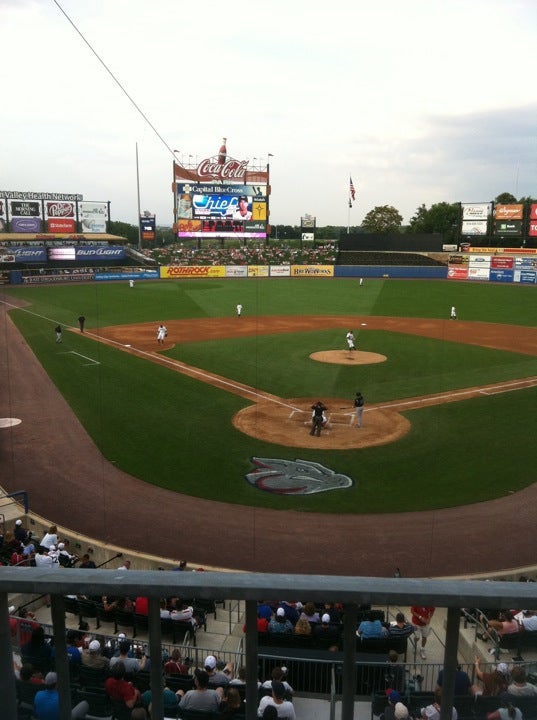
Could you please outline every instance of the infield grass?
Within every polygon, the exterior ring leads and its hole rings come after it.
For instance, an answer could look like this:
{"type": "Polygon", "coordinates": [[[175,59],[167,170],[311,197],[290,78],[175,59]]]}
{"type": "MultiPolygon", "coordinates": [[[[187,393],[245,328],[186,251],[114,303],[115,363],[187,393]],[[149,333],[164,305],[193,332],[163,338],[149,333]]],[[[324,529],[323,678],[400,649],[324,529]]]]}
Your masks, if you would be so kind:
{"type": "MultiPolygon", "coordinates": [[[[54,342],[53,326],[58,323],[75,326],[78,315],[85,314],[88,329],[112,325],[234,315],[237,302],[243,303],[245,316],[279,315],[344,314],[448,318],[451,305],[456,304],[460,319],[536,326],[535,287],[404,280],[367,280],[361,289],[355,279],[262,279],[138,282],[132,290],[124,283],[9,288],[5,293],[30,302],[28,308],[10,313],[33,350],[108,460],[145,481],[189,494],[230,502],[276,508],[329,512],[390,512],[445,507],[499,497],[534,482],[534,453],[536,388],[405,412],[412,425],[410,433],[397,442],[379,447],[344,451],[298,450],[256,440],[237,431],[229,422],[233,414],[250,403],[244,399],[94,341],[79,333],[65,333],[61,349],[54,342]],[[243,476],[252,469],[251,456],[312,460],[353,478],[356,484],[349,490],[304,497],[277,496],[251,488],[243,476]],[[80,356],[96,360],[87,365],[80,356]]],[[[310,396],[351,398],[359,388],[372,403],[537,375],[537,357],[381,331],[360,332],[360,349],[386,354],[390,362],[354,367],[313,363],[307,356],[317,350],[344,348],[341,329],[182,344],[168,353],[186,362],[284,397],[310,396]]]]}

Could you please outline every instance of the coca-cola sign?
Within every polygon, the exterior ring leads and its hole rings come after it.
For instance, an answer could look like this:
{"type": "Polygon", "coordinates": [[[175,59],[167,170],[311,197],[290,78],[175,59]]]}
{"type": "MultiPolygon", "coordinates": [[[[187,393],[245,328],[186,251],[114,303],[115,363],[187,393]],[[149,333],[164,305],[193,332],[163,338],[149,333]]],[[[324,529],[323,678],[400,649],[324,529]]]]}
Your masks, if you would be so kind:
{"type": "Polygon", "coordinates": [[[74,203],[66,202],[46,202],[46,208],[47,216],[50,217],[60,218],[65,217],[75,217],[75,212],[74,203]]]}
{"type": "Polygon", "coordinates": [[[217,159],[209,158],[200,162],[197,168],[197,172],[199,179],[208,178],[226,180],[244,180],[247,170],[247,165],[248,161],[239,161],[229,158],[222,165],[217,159]]]}

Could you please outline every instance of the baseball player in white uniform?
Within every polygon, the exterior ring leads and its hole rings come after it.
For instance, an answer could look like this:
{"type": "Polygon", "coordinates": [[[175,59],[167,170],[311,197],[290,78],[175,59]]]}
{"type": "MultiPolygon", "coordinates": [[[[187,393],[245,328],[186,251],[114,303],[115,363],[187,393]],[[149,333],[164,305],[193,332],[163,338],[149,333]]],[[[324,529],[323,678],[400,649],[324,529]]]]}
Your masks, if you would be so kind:
{"type": "Polygon", "coordinates": [[[166,336],[167,334],[167,328],[162,324],[158,326],[157,335],[157,341],[159,344],[163,344],[166,336]]]}
{"type": "Polygon", "coordinates": [[[355,343],[355,339],[352,330],[349,330],[347,334],[346,335],[346,339],[348,344],[348,348],[350,352],[356,350],[355,343]]]}

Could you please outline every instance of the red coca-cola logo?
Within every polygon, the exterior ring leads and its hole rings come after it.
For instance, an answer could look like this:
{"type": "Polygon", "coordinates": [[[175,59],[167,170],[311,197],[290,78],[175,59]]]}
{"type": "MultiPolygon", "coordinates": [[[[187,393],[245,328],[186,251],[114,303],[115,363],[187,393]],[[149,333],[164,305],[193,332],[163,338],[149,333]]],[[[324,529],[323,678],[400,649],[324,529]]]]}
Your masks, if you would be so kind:
{"type": "Polygon", "coordinates": [[[245,178],[247,169],[247,161],[238,161],[233,159],[229,159],[223,164],[218,163],[215,159],[205,159],[198,165],[197,172],[199,178],[206,178],[235,179],[239,180],[245,178]]]}
{"type": "Polygon", "coordinates": [[[47,215],[50,217],[74,217],[74,207],[72,203],[64,202],[47,202],[47,215]]]}

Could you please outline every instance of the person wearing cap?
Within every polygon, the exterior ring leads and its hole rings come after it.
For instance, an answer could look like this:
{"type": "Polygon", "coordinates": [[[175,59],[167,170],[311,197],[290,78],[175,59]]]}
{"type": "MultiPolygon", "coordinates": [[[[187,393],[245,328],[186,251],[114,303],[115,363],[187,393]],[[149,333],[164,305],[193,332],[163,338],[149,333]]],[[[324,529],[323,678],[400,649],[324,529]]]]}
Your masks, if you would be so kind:
{"type": "Polygon", "coordinates": [[[509,679],[509,670],[506,663],[499,663],[495,669],[491,672],[483,672],[480,667],[480,658],[476,655],[474,664],[475,672],[475,676],[482,682],[482,687],[474,684],[471,688],[471,694],[475,696],[480,695],[490,697],[494,697],[506,692],[509,679]]]}
{"type": "Polygon", "coordinates": [[[286,618],[285,611],[282,607],[279,607],[274,615],[270,621],[268,627],[268,633],[281,634],[287,634],[291,635],[293,632],[293,626],[291,622],[286,618]]]}
{"type": "Polygon", "coordinates": [[[209,674],[204,670],[196,670],[194,674],[194,682],[195,688],[186,692],[180,688],[176,693],[181,699],[179,705],[180,709],[205,711],[206,712],[218,712],[223,696],[223,689],[219,687],[215,689],[209,687],[209,674]]]}
{"type": "Polygon", "coordinates": [[[386,696],[387,704],[383,712],[380,716],[381,720],[395,720],[395,710],[396,704],[401,702],[401,698],[400,693],[396,690],[390,688],[386,690],[386,696]]]}
{"type": "Polygon", "coordinates": [[[317,623],[314,627],[313,632],[315,639],[325,641],[336,644],[339,639],[340,633],[339,625],[331,623],[330,613],[324,613],[321,617],[321,624],[317,623]]]}
{"type": "Polygon", "coordinates": [[[95,639],[89,642],[88,648],[83,650],[82,655],[82,664],[85,666],[97,669],[109,669],[109,659],[101,654],[101,646],[99,641],[95,639]]]}
{"type": "MultiPolygon", "coordinates": [[[[60,720],[60,712],[59,695],[57,689],[57,674],[54,672],[49,672],[45,677],[44,683],[45,688],[37,692],[34,699],[34,715],[37,720],[60,720]]],[[[79,703],[72,709],[71,716],[72,720],[80,720],[86,717],[89,710],[89,706],[88,702],[84,700],[79,703]]]]}
{"type": "Polygon", "coordinates": [[[258,717],[263,717],[264,710],[267,706],[272,705],[276,708],[279,717],[289,720],[296,720],[296,714],[292,702],[285,699],[286,691],[283,682],[273,681],[271,687],[272,693],[261,698],[258,708],[258,717]]]}
{"type": "Polygon", "coordinates": [[[23,544],[31,537],[32,533],[26,530],[24,527],[21,519],[18,519],[15,523],[13,534],[16,540],[23,544]]]}
{"type": "Polygon", "coordinates": [[[249,201],[247,196],[240,196],[238,200],[237,206],[233,213],[233,220],[251,220],[252,216],[252,212],[248,208],[249,201]]]}
{"type": "Polygon", "coordinates": [[[59,564],[63,567],[73,567],[79,559],[78,556],[69,552],[69,543],[68,539],[58,543],[57,549],[58,551],[58,560],[59,564]]]}
{"type": "Polygon", "coordinates": [[[217,658],[212,655],[208,655],[204,661],[204,669],[209,678],[209,687],[224,687],[228,685],[230,679],[229,666],[224,663],[222,668],[219,668],[217,658]],[[228,673],[224,672],[224,668],[228,668],[228,673]]]}

